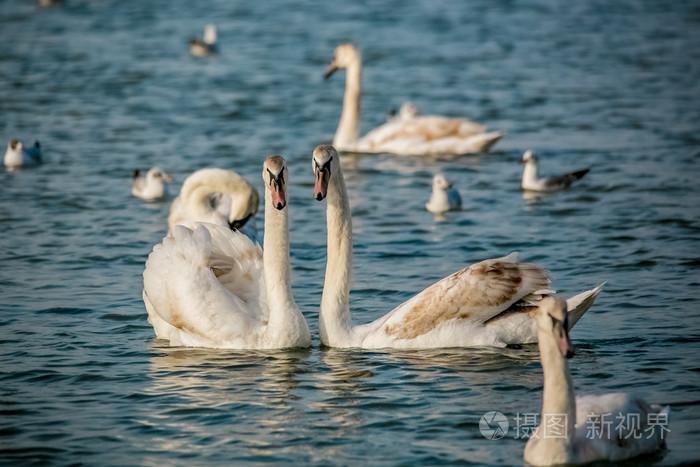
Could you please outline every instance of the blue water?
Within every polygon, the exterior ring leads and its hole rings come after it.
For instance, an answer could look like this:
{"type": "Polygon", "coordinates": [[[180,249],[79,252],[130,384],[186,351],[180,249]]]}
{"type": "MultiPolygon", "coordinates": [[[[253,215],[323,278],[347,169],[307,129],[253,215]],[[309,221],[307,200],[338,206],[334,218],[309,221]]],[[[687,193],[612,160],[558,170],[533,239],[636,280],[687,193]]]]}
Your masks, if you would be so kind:
{"type": "Polygon", "coordinates": [[[321,77],[336,44],[352,39],[362,50],[364,62],[363,131],[382,123],[389,110],[410,98],[427,113],[467,117],[508,133],[491,154],[453,159],[366,155],[343,156],[355,227],[355,270],[352,306],[356,323],[370,321],[440,278],[478,260],[520,250],[522,259],[548,267],[558,290],[569,295],[607,281],[603,295],[572,332],[577,354],[570,364],[578,393],[638,392],[651,402],[672,405],[668,450],[646,461],[675,465],[700,460],[700,362],[700,136],[700,4],[690,1],[410,1],[364,2],[94,1],[68,0],[65,5],[43,10],[26,0],[0,2],[0,141],[41,139],[47,161],[40,167],[10,172],[0,168],[0,462],[9,464],[164,465],[306,464],[331,465],[521,464],[525,442],[511,430],[502,440],[487,440],[479,431],[480,416],[493,409],[513,417],[540,410],[542,377],[536,347],[386,352],[318,348],[317,316],[325,265],[325,205],[312,199],[311,151],[316,144],[331,141],[340,114],[344,81],[342,72],[325,83],[321,77]],[[208,165],[237,170],[263,190],[259,172],[266,154],[284,154],[290,167],[294,294],[311,326],[314,345],[309,351],[247,352],[173,348],[155,339],[141,299],[142,273],[148,252],[164,237],[170,199],[148,203],[130,196],[130,172],[157,164],[176,175],[175,193],[188,173],[208,165]],[[532,199],[520,193],[518,157],[528,148],[539,150],[546,173],[592,167],[590,174],[569,191],[532,199]],[[465,208],[438,220],[425,210],[432,173],[442,170],[461,192],[465,208]],[[210,21],[219,26],[220,54],[206,59],[191,59],[185,41],[210,21]]]}

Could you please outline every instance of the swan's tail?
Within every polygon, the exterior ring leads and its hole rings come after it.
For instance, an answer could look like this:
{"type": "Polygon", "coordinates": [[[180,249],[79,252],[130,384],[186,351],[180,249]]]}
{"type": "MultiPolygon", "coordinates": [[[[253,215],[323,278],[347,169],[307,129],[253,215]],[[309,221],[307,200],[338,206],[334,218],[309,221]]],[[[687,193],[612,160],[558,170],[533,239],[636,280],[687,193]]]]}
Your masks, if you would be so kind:
{"type": "Polygon", "coordinates": [[[475,141],[476,148],[478,148],[476,152],[489,152],[492,147],[501,139],[505,136],[505,133],[498,131],[490,132],[477,135],[470,139],[475,141]]]}
{"type": "Polygon", "coordinates": [[[567,299],[568,317],[569,331],[575,325],[584,314],[592,305],[605,284],[604,282],[595,288],[581,293],[571,298],[567,299]]]}

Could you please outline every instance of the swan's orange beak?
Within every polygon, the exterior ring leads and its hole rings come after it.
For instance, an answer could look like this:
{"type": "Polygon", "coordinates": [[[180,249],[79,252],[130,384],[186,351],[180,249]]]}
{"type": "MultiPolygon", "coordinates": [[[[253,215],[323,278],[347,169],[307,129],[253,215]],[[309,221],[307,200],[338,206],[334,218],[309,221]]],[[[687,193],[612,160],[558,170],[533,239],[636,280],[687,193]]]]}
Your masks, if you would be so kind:
{"type": "Polygon", "coordinates": [[[282,210],[286,205],[286,196],[285,192],[282,188],[280,183],[275,180],[273,180],[270,187],[272,205],[278,210],[282,210]]]}
{"type": "Polygon", "coordinates": [[[314,192],[314,198],[319,201],[323,200],[327,196],[328,184],[330,176],[330,167],[319,167],[317,164],[314,168],[315,179],[314,192]]]}

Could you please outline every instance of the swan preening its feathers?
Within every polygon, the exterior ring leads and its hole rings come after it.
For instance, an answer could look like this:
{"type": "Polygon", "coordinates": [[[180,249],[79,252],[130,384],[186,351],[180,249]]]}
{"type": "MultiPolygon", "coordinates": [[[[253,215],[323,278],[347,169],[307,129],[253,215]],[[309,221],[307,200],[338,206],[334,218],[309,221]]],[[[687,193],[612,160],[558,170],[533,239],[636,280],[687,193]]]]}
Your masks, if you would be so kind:
{"type": "Polygon", "coordinates": [[[333,60],[326,72],[326,79],[340,68],[346,68],[346,86],[341,119],[333,140],[333,146],[342,151],[373,153],[385,152],[401,155],[420,155],[461,154],[486,152],[504,135],[500,132],[486,132],[485,127],[465,119],[449,118],[437,116],[421,116],[415,107],[411,105],[402,106],[399,117],[391,118],[387,122],[361,137],[359,131],[362,65],[360,52],[351,44],[342,44],[336,48],[333,60]]]}
{"type": "Polygon", "coordinates": [[[580,179],[588,173],[590,169],[587,168],[567,173],[557,176],[538,178],[538,168],[539,156],[528,149],[519,160],[519,163],[525,164],[523,172],[521,187],[525,190],[543,192],[556,192],[568,188],[575,181],[580,179]]]}
{"type": "Polygon", "coordinates": [[[139,169],[134,170],[132,182],[132,194],[143,199],[151,200],[163,197],[167,192],[167,183],[173,183],[173,177],[166,173],[159,167],[152,167],[147,173],[142,175],[139,169]]]}
{"type": "MultiPolygon", "coordinates": [[[[516,262],[516,254],[501,258],[483,261],[461,270],[437,282],[384,316],[366,325],[353,326],[349,305],[349,295],[352,270],[352,229],[349,204],[338,153],[332,146],[319,146],[314,150],[312,164],[315,177],[314,197],[318,200],[327,199],[328,247],[326,273],[320,310],[319,325],[321,343],[332,347],[395,348],[418,348],[521,344],[537,342],[537,326],[535,312],[542,299],[552,293],[547,272],[534,264],[516,262]]],[[[592,305],[601,289],[601,285],[569,299],[569,322],[572,327],[592,305]]]]}
{"type": "Polygon", "coordinates": [[[199,170],[190,175],[184,182],[179,194],[172,204],[168,220],[169,234],[172,234],[176,225],[184,225],[190,228],[194,228],[196,222],[205,222],[228,227],[232,229],[241,229],[254,217],[258,210],[259,200],[258,192],[250,182],[233,171],[211,168],[199,170]]]}
{"type": "Polygon", "coordinates": [[[39,141],[35,141],[34,145],[30,147],[25,146],[23,142],[17,139],[12,139],[8,144],[4,158],[4,164],[8,167],[18,167],[28,165],[36,165],[42,162],[41,146],[39,141]]]}
{"type": "Polygon", "coordinates": [[[227,225],[198,223],[193,230],[181,225],[175,226],[171,235],[153,249],[145,265],[143,298],[157,337],[169,340],[171,346],[192,346],[218,348],[265,349],[309,346],[311,342],[309,328],[294,299],[291,288],[291,269],[289,253],[289,226],[287,200],[288,171],[285,160],[278,156],[270,156],[265,161],[262,174],[265,185],[265,224],[264,251],[243,234],[232,230],[227,225]]]}
{"type": "Polygon", "coordinates": [[[542,422],[527,443],[524,453],[524,461],[534,465],[578,464],[604,460],[617,461],[627,459],[658,450],[664,443],[664,424],[660,423],[651,430],[651,420],[668,422],[669,407],[653,407],[640,398],[625,393],[617,393],[576,398],[567,360],[573,356],[573,347],[569,338],[567,321],[572,316],[567,311],[567,302],[557,296],[544,298],[535,311],[539,338],[538,343],[544,375],[542,422]],[[547,423],[555,422],[559,428],[555,435],[547,435],[547,423]],[[611,424],[603,423],[602,417],[606,415],[615,422],[611,424]]]}

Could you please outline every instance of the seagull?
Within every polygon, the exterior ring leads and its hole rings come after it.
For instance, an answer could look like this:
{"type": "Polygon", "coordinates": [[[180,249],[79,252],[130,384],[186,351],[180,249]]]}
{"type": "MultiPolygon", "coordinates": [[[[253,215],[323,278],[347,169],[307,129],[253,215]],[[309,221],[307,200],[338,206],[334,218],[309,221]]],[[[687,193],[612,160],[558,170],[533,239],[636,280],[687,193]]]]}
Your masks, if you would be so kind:
{"type": "Polygon", "coordinates": [[[522,180],[522,188],[526,190],[542,192],[556,192],[567,188],[576,180],[580,179],[589,172],[589,168],[579,170],[558,176],[538,178],[537,174],[539,157],[530,150],[527,150],[519,160],[519,164],[525,164],[522,180]]]}
{"type": "Polygon", "coordinates": [[[202,56],[202,57],[214,54],[217,52],[217,32],[215,24],[209,24],[205,26],[204,38],[202,39],[195,37],[190,37],[189,42],[191,54],[197,56],[202,56]]]}

